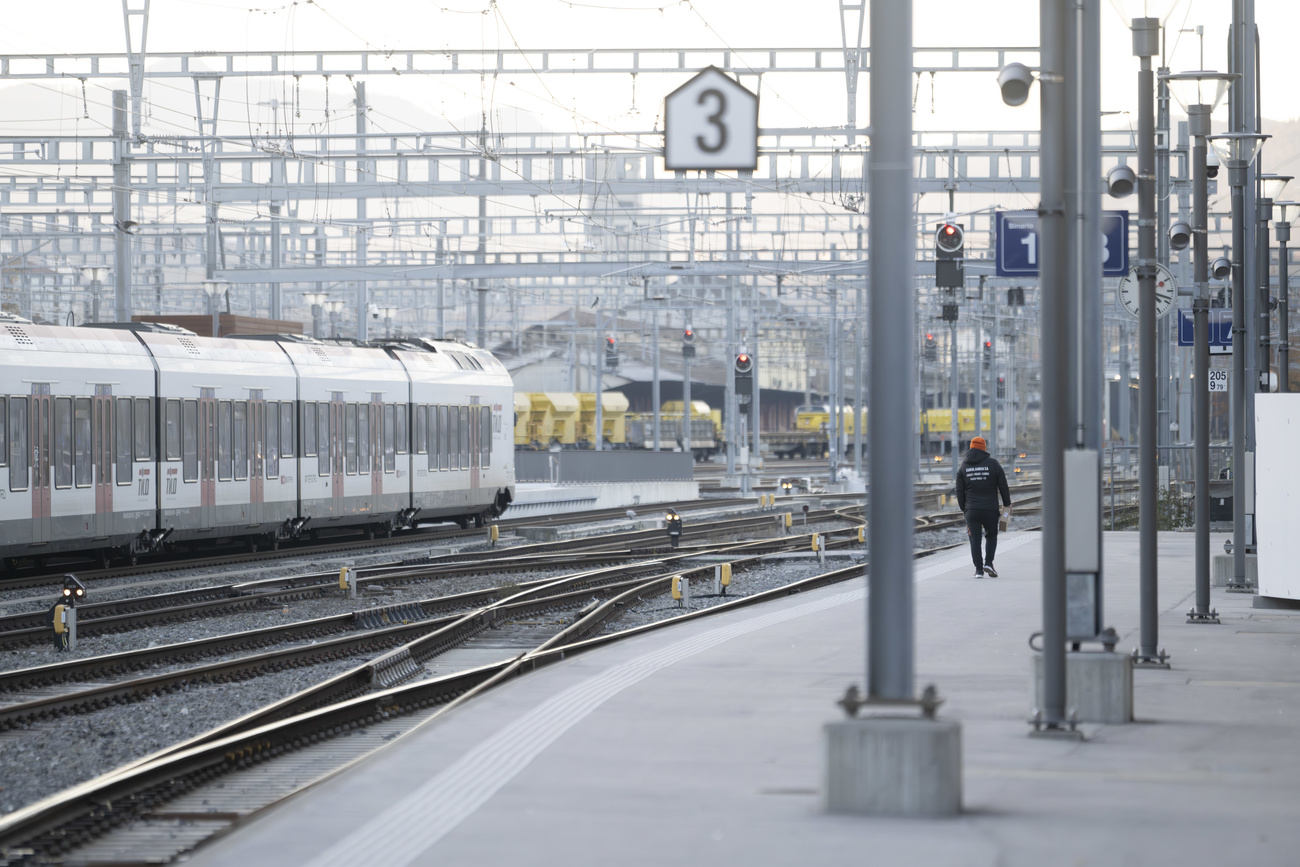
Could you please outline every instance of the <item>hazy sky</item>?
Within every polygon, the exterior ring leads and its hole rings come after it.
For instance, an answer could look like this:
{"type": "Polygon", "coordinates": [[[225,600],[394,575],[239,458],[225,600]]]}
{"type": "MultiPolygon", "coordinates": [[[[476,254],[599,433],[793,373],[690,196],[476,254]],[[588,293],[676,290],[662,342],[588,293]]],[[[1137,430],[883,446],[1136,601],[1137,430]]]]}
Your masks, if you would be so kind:
{"type": "MultiPolygon", "coordinates": [[[[555,49],[703,47],[712,48],[839,47],[840,27],[836,0],[572,0],[268,0],[152,0],[148,47],[153,52],[340,49],[545,48],[555,49]]],[[[370,78],[367,85],[376,130],[476,125],[485,111],[493,129],[649,129],[658,117],[662,99],[684,76],[642,75],[636,83],[635,104],[630,76],[573,76],[554,74],[503,79],[420,75],[370,78]]],[[[48,0],[6,4],[0,51],[10,55],[124,51],[121,6],[113,0],[48,0]]],[[[915,0],[917,46],[1032,47],[1037,41],[1037,3],[1030,0],[915,0]]],[[[917,92],[916,126],[920,129],[1036,129],[1036,97],[1019,110],[1003,107],[991,76],[947,73],[923,78],[917,92]]],[[[56,85],[0,85],[0,125],[8,131],[92,132],[81,124],[105,122],[110,85],[90,85],[83,102],[77,80],[56,85]]],[[[843,77],[830,74],[765,75],[761,89],[761,126],[834,126],[845,122],[843,77]]],[[[1300,4],[1290,0],[1256,0],[1262,46],[1264,116],[1282,121],[1300,116],[1300,92],[1290,85],[1289,39],[1300,32],[1300,4]]],[[[269,101],[296,105],[299,126],[325,123],[323,82],[306,78],[296,93],[289,77],[224,85],[222,117],[264,130],[271,123],[269,101]]],[[[1203,24],[1205,67],[1226,69],[1227,0],[1181,0],[1168,20],[1169,66],[1176,71],[1200,68],[1201,41],[1191,29],[1203,24]]],[[[1111,128],[1128,126],[1136,98],[1136,69],[1126,26],[1110,3],[1103,3],[1103,110],[1118,112],[1104,121],[1111,128]]],[[[193,98],[187,82],[177,80],[166,86],[148,85],[155,108],[148,122],[153,132],[193,132],[193,98]]],[[[347,99],[347,82],[335,80],[329,86],[333,109],[347,99]]],[[[861,83],[859,123],[867,124],[866,78],[861,83]]]]}

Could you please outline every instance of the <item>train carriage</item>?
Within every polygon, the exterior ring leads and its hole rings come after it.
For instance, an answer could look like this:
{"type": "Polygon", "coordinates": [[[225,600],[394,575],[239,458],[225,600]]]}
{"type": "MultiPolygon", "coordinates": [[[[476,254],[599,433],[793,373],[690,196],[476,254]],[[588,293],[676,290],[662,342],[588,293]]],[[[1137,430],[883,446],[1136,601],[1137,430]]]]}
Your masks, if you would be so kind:
{"type": "Polygon", "coordinates": [[[295,370],[277,343],[230,338],[200,339],[176,329],[138,330],[137,336],[154,358],[157,368],[161,423],[159,526],[168,532],[169,542],[216,539],[232,535],[247,536],[251,549],[265,543],[272,547],[296,534],[298,513],[294,418],[297,389],[295,370]]]}
{"type": "Polygon", "coordinates": [[[488,516],[499,515],[513,499],[513,426],[507,422],[514,408],[512,380],[504,367],[488,352],[449,342],[424,340],[388,346],[389,353],[407,370],[410,380],[413,442],[411,492],[411,504],[421,520],[451,517],[463,525],[472,520],[480,526],[488,516]]]}
{"type": "Polygon", "coordinates": [[[313,536],[327,529],[364,525],[373,530],[390,530],[406,525],[411,509],[407,475],[398,479],[396,445],[390,455],[384,452],[385,421],[395,416],[398,403],[405,409],[409,400],[409,380],[402,366],[381,349],[353,344],[279,341],[298,375],[303,470],[299,488],[300,512],[313,536]]]}
{"type": "Polygon", "coordinates": [[[147,351],[130,332],[42,326],[5,316],[0,327],[0,557],[37,556],[77,549],[122,549],[130,554],[149,548],[156,538],[154,436],[155,367],[147,351]]]}

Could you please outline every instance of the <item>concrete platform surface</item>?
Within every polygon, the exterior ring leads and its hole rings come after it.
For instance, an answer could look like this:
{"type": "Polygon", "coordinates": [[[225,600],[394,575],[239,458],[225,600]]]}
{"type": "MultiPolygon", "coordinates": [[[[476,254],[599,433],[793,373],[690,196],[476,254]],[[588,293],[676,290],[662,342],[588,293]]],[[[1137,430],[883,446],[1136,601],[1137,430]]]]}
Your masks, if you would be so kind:
{"type": "MultiPolygon", "coordinates": [[[[818,807],[822,725],[841,713],[834,703],[849,684],[863,682],[865,585],[860,581],[646,635],[530,674],[425,727],[194,854],[197,865],[621,865],[1060,865],[1083,866],[1300,865],[1300,613],[1252,609],[1250,596],[1213,592],[1222,625],[1191,625],[1192,534],[1160,534],[1161,644],[1172,654],[1172,669],[1136,671],[1136,724],[1085,727],[1087,742],[1030,739],[1030,633],[1040,629],[1039,535],[1011,533],[1001,539],[998,579],[973,580],[966,552],[952,550],[917,563],[918,690],[933,682],[947,700],[939,715],[962,722],[965,812],[953,820],[888,820],[825,815],[818,807]]],[[[1106,534],[1106,622],[1119,630],[1125,652],[1136,645],[1138,534],[1106,534]]]]}

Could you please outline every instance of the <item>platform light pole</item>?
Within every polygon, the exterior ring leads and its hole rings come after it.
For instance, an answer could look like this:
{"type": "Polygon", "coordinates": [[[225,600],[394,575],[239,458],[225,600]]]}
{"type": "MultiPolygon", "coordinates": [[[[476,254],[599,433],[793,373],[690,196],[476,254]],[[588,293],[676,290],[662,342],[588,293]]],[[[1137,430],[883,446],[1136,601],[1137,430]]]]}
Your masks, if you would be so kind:
{"type": "Polygon", "coordinates": [[[1270,136],[1248,132],[1210,136],[1209,141],[1220,160],[1229,170],[1233,238],[1231,260],[1233,358],[1232,378],[1230,387],[1233,425],[1233,575],[1227,586],[1229,590],[1245,590],[1247,586],[1245,571],[1245,559],[1248,543],[1245,521],[1247,505],[1245,484],[1248,471],[1246,453],[1246,390],[1255,386],[1247,381],[1247,355],[1255,350],[1248,339],[1247,316],[1247,291],[1244,263],[1245,229],[1245,188],[1248,171],[1263,143],[1270,136]]]}
{"type": "Polygon", "coordinates": [[[338,338],[338,321],[341,313],[345,306],[345,302],[338,300],[332,300],[325,302],[324,306],[329,315],[330,321],[330,338],[338,338]]]}
{"type": "Polygon", "coordinates": [[[1289,292],[1288,245],[1290,238],[1291,223],[1300,213],[1300,203],[1292,201],[1276,201],[1272,204],[1277,211],[1277,219],[1275,223],[1276,239],[1279,246],[1278,313],[1279,346],[1278,361],[1279,391],[1283,393],[1290,393],[1289,378],[1289,292]]]}
{"type": "Polygon", "coordinates": [[[1188,115],[1188,130],[1192,140],[1193,209],[1192,214],[1194,299],[1193,395],[1194,497],[1195,525],[1194,581],[1195,597],[1194,606],[1188,613],[1188,621],[1194,623],[1219,623],[1217,613],[1210,608],[1209,495],[1209,328],[1208,185],[1208,137],[1211,132],[1211,114],[1221,104],[1230,84],[1240,76],[1212,71],[1192,71],[1165,76],[1174,95],[1188,115]]]}
{"type": "Polygon", "coordinates": [[[399,308],[391,306],[379,307],[380,314],[383,318],[385,329],[385,338],[391,339],[393,335],[392,332],[392,318],[399,312],[399,308]]]}
{"type": "Polygon", "coordinates": [[[1271,377],[1272,357],[1270,327],[1270,244],[1268,232],[1268,225],[1272,218],[1274,201],[1280,198],[1292,176],[1276,174],[1258,174],[1261,187],[1261,195],[1257,200],[1257,215],[1258,225],[1256,233],[1258,261],[1257,265],[1258,283],[1258,326],[1259,380],[1257,387],[1260,392],[1272,391],[1271,377]]]}
{"type": "Polygon", "coordinates": [[[103,266],[85,266],[80,269],[84,277],[88,280],[91,297],[91,322],[97,325],[100,321],[100,305],[103,282],[108,273],[109,269],[103,266]]]}
{"type": "Polygon", "coordinates": [[[321,293],[306,293],[302,296],[305,303],[310,305],[312,320],[312,338],[321,339],[323,335],[323,325],[322,318],[324,306],[328,300],[328,295],[321,293]]]}
{"type": "Polygon", "coordinates": [[[219,337],[219,299],[227,290],[229,285],[224,282],[213,280],[205,280],[202,285],[209,302],[209,312],[211,316],[211,337],[219,337]]]}

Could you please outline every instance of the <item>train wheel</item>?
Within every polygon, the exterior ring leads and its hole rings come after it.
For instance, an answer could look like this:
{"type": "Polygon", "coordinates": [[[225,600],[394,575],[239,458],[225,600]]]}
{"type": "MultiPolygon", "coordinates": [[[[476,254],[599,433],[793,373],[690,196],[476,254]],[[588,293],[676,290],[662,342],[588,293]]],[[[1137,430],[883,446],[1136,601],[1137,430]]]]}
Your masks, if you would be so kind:
{"type": "Polygon", "coordinates": [[[371,540],[375,539],[376,535],[376,529],[372,526],[368,526],[365,531],[365,537],[367,540],[371,540]]]}
{"type": "Polygon", "coordinates": [[[254,539],[250,539],[246,544],[248,553],[257,553],[259,547],[258,542],[254,539]]]}
{"type": "Polygon", "coordinates": [[[104,569],[110,568],[112,559],[111,552],[109,549],[99,549],[97,553],[97,561],[99,568],[104,569]]]}
{"type": "Polygon", "coordinates": [[[391,538],[393,535],[393,528],[391,524],[385,525],[383,532],[386,538],[391,538]]]}
{"type": "Polygon", "coordinates": [[[277,551],[279,550],[281,542],[279,538],[273,535],[269,537],[268,547],[269,545],[270,550],[277,551]]]}
{"type": "Polygon", "coordinates": [[[127,565],[134,567],[138,565],[139,561],[139,555],[135,552],[126,552],[125,558],[127,565]]]}

